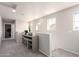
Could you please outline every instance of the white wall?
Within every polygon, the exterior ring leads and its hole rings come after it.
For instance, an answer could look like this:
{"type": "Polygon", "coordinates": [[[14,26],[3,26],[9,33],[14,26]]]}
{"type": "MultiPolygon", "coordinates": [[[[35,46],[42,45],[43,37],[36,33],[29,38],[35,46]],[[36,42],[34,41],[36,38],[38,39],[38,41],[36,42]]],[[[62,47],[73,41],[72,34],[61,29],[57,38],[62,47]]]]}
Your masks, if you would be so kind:
{"type": "Polygon", "coordinates": [[[73,14],[75,13],[79,13],[79,6],[77,6],[66,10],[64,10],[55,14],[57,14],[56,18],[57,16],[57,22],[56,26],[57,24],[56,31],[56,39],[54,39],[55,43],[54,41],[55,45],[54,43],[55,46],[53,47],[58,48],[62,48],[69,51],[79,54],[79,46],[78,48],[79,44],[79,38],[78,34],[79,36],[79,31],[75,32],[77,31],[73,31],[73,14]]]}
{"type": "Polygon", "coordinates": [[[0,44],[1,46],[2,34],[2,20],[0,15],[0,44]]]}
{"type": "Polygon", "coordinates": [[[23,31],[28,29],[28,23],[25,21],[16,20],[16,32],[20,32],[18,33],[25,32],[23,31]]]}
{"type": "Polygon", "coordinates": [[[32,23],[32,27],[30,28],[32,28],[32,32],[46,32],[47,30],[47,24],[46,17],[42,17],[44,18],[41,18],[37,20],[35,20],[29,23],[32,23]],[[36,30],[36,25],[38,25],[38,30],[36,30]],[[39,23],[40,23],[40,24],[39,25],[39,23]]]}
{"type": "Polygon", "coordinates": [[[28,30],[28,23],[25,21],[16,20],[16,39],[18,43],[23,43],[21,42],[22,36],[22,34],[25,34],[23,32],[26,30],[28,30]]]}
{"type": "Polygon", "coordinates": [[[52,42],[53,46],[53,49],[62,48],[66,50],[70,51],[74,53],[79,54],[79,31],[73,31],[73,14],[75,13],[79,13],[79,5],[74,7],[73,7],[63,10],[59,12],[57,12],[53,14],[49,15],[39,19],[32,21],[34,26],[32,27],[35,27],[31,29],[33,29],[33,31],[38,32],[38,31],[35,30],[35,28],[37,21],[39,21],[39,20],[44,22],[40,25],[39,29],[39,33],[40,32],[47,32],[47,28],[46,30],[47,26],[46,24],[48,23],[46,22],[48,18],[55,17],[56,17],[56,32],[53,33],[53,31],[51,31],[54,35],[53,34],[54,39],[53,37],[53,44],[52,42]]]}

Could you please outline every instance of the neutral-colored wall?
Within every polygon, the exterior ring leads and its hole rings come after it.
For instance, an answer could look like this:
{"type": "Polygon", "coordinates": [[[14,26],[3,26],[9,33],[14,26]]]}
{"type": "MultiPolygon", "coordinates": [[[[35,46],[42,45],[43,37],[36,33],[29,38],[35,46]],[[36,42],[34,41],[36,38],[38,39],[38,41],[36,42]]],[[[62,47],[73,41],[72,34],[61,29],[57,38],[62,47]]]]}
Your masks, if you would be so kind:
{"type": "Polygon", "coordinates": [[[20,32],[18,33],[25,32],[23,31],[28,29],[28,23],[25,21],[16,20],[16,32],[20,32]]]}
{"type": "Polygon", "coordinates": [[[54,17],[56,17],[56,30],[54,33],[53,30],[49,32],[51,32],[53,33],[52,37],[53,35],[53,43],[52,41],[53,48],[52,49],[62,48],[63,49],[70,51],[74,53],[79,54],[79,46],[78,48],[79,44],[79,31],[73,31],[73,14],[75,13],[79,13],[79,5],[77,5],[77,6],[66,9],[59,12],[57,12],[55,13],[41,18],[33,21],[30,23],[33,23],[33,27],[32,28],[34,32],[44,32],[48,32],[47,29],[47,21],[46,23],[47,19],[54,17]],[[39,19],[41,23],[42,21],[42,24],[40,25],[39,26],[38,28],[40,29],[37,31],[35,29],[35,25],[36,27],[37,23],[39,23],[39,19]]]}
{"type": "Polygon", "coordinates": [[[22,36],[22,34],[25,34],[23,32],[26,30],[28,30],[28,23],[25,21],[16,20],[16,38],[17,42],[21,42],[22,36]]]}
{"type": "Polygon", "coordinates": [[[30,23],[32,23],[32,30],[33,28],[32,32],[42,32],[46,32],[47,27],[45,26],[47,26],[46,22],[47,24],[46,18],[41,18],[43,19],[36,20],[30,23]],[[36,25],[38,25],[38,30],[36,31],[36,25]],[[40,23],[40,24],[39,25],[39,23],[40,23]]]}
{"type": "Polygon", "coordinates": [[[1,46],[2,34],[2,20],[0,15],[0,44],[1,46]]]}

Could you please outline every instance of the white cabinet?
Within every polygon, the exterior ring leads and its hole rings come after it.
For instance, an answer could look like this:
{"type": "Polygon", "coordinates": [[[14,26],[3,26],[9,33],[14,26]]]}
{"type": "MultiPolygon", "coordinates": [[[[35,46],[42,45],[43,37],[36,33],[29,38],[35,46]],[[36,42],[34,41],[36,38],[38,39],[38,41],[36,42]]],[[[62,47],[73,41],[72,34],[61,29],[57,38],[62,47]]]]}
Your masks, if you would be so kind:
{"type": "Polygon", "coordinates": [[[22,42],[28,49],[32,49],[33,51],[37,51],[39,47],[38,44],[38,37],[36,36],[34,36],[22,35],[22,42]]]}

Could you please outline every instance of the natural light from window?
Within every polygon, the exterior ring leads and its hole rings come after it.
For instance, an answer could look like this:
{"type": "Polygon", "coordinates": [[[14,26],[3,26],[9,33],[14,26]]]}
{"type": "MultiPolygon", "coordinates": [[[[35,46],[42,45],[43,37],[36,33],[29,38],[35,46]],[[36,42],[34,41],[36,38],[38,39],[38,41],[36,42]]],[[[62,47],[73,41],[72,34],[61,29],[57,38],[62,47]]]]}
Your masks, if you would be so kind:
{"type": "Polygon", "coordinates": [[[79,31],[79,13],[75,14],[74,13],[73,20],[73,30],[77,31],[78,29],[79,31]]]}
{"type": "Polygon", "coordinates": [[[38,25],[36,25],[36,31],[38,31],[38,25]]]}
{"type": "Polygon", "coordinates": [[[52,27],[55,27],[56,25],[56,18],[54,17],[55,18],[51,18],[47,20],[47,30],[50,31],[52,27]]]}

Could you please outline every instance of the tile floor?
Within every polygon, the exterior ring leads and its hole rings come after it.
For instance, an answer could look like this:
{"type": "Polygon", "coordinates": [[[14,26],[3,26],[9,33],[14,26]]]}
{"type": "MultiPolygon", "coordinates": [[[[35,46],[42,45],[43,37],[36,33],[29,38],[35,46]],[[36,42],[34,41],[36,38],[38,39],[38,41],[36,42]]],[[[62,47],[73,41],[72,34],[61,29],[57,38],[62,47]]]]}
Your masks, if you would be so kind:
{"type": "Polygon", "coordinates": [[[32,50],[28,49],[22,44],[16,43],[16,41],[14,40],[4,40],[6,41],[2,41],[2,44],[0,48],[0,57],[46,57],[46,56],[39,52],[33,52],[32,50]]]}
{"type": "MultiPolygon", "coordinates": [[[[23,44],[19,43],[18,43],[14,40],[4,40],[3,42],[2,40],[2,45],[0,47],[0,57],[48,57],[43,54],[39,52],[34,52],[31,50],[26,48],[23,44]]],[[[79,55],[71,53],[62,49],[55,49],[57,50],[53,51],[53,53],[52,57],[79,57],[79,55]]]]}

